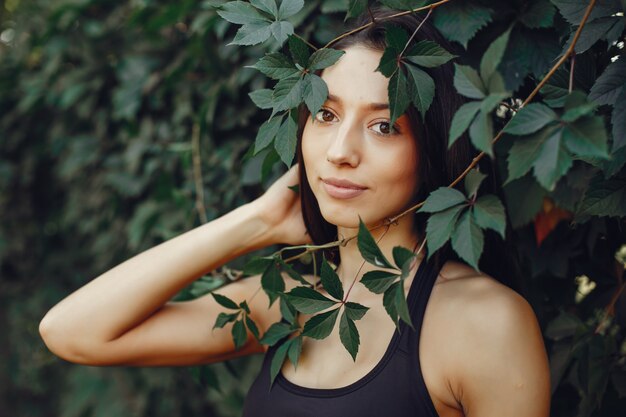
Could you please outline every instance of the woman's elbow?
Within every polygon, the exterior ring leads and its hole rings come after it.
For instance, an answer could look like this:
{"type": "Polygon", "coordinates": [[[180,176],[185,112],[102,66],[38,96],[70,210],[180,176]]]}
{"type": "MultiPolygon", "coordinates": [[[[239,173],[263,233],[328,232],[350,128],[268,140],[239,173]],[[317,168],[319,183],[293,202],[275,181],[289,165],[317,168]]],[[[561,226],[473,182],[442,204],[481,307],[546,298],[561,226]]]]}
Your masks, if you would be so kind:
{"type": "Polygon", "coordinates": [[[54,354],[60,358],[69,362],[87,365],[95,365],[94,359],[89,357],[85,348],[81,346],[80,340],[70,334],[59,325],[55,321],[50,312],[42,318],[39,324],[39,334],[47,348],[54,354]]]}

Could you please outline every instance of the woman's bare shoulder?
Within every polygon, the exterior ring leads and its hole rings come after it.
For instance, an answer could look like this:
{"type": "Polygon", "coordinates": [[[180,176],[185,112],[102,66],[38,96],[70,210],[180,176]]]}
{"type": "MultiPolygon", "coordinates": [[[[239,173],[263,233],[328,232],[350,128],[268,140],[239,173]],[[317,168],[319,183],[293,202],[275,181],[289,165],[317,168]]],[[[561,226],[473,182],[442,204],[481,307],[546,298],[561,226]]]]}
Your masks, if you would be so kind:
{"type": "Polygon", "coordinates": [[[445,323],[447,337],[460,343],[449,343],[446,358],[454,363],[448,368],[454,370],[449,377],[451,385],[457,387],[456,391],[459,396],[464,395],[463,408],[479,415],[490,406],[505,410],[511,402],[515,403],[523,399],[541,398],[537,406],[543,410],[549,400],[549,367],[540,327],[533,309],[524,297],[492,277],[478,272],[466,265],[454,262],[444,265],[433,291],[437,290],[437,304],[444,314],[437,317],[445,323]],[[499,393],[502,401],[494,401],[495,392],[499,393]]]}

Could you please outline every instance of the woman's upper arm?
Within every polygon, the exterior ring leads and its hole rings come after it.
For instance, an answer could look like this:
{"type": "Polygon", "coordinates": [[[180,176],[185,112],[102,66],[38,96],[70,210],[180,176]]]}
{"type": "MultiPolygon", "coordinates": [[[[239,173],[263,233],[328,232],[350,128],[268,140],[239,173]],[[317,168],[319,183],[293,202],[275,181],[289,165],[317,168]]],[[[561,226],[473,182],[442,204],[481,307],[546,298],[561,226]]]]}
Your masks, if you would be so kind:
{"type": "MultiPolygon", "coordinates": [[[[221,361],[244,355],[265,351],[263,345],[259,344],[249,331],[247,343],[236,351],[231,332],[233,323],[228,323],[222,328],[213,328],[219,312],[233,312],[218,304],[209,293],[194,300],[181,302],[169,302],[137,326],[115,339],[103,344],[90,345],[86,339],[77,350],[57,354],[70,362],[92,365],[132,365],[143,366],[188,365],[221,361]]],[[[237,303],[246,300],[251,310],[250,316],[256,323],[261,334],[274,322],[281,318],[278,303],[269,308],[269,300],[265,292],[261,289],[260,276],[253,276],[229,284],[215,291],[230,298],[237,303]]]]}
{"type": "Polygon", "coordinates": [[[461,403],[468,416],[493,417],[505,416],[516,417],[548,417],[550,408],[550,375],[549,364],[540,328],[533,310],[525,299],[513,291],[498,284],[482,301],[468,307],[469,313],[463,320],[465,325],[463,330],[458,378],[461,394],[461,403]]]}

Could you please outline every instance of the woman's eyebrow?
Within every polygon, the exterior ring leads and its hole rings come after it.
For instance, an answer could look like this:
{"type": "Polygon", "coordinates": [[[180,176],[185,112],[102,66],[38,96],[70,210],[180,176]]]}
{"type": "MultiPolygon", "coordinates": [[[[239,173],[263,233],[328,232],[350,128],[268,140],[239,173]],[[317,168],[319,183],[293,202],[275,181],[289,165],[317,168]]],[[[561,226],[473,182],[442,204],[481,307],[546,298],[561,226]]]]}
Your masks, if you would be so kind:
{"type": "MultiPolygon", "coordinates": [[[[366,109],[375,111],[380,110],[385,110],[389,109],[389,104],[387,103],[370,103],[365,106],[366,109]]],[[[338,97],[334,95],[329,93],[328,96],[327,101],[335,102],[341,105],[342,101],[339,97],[338,97]]]]}

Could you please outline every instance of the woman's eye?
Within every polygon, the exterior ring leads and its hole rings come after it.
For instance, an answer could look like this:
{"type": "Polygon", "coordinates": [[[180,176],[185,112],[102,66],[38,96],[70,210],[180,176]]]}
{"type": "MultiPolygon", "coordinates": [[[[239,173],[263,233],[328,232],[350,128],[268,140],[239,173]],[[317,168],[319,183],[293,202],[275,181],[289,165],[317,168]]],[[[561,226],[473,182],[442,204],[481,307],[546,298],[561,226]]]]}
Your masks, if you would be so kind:
{"type": "Polygon", "coordinates": [[[318,121],[323,122],[332,122],[334,118],[334,114],[331,112],[325,109],[320,109],[316,115],[315,119],[318,121]]]}
{"type": "Polygon", "coordinates": [[[387,136],[399,133],[398,129],[395,127],[391,127],[389,123],[387,122],[380,122],[373,125],[375,126],[379,126],[379,130],[374,129],[374,131],[381,135],[387,136]]]}

